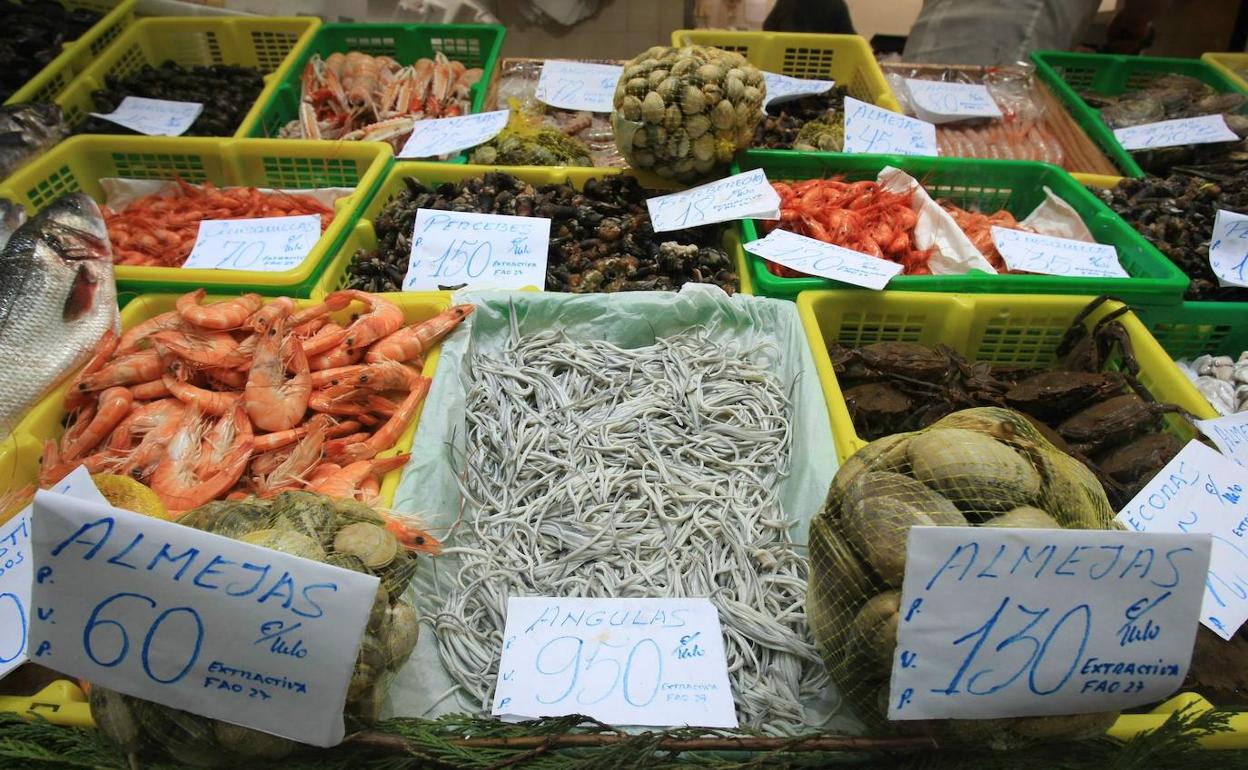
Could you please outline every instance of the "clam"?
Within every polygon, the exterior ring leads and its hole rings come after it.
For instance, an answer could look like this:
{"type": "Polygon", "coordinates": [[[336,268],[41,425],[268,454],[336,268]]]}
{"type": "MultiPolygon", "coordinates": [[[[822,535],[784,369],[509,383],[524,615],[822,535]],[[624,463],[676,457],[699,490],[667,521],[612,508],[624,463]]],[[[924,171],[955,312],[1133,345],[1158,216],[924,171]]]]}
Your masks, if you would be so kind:
{"type": "Polygon", "coordinates": [[[357,662],[353,670],[351,679],[348,688],[346,700],[350,702],[356,702],[374,685],[375,673],[373,669],[365,664],[357,662]]]}
{"type": "Polygon", "coordinates": [[[371,632],[376,632],[382,628],[387,616],[389,608],[390,598],[389,594],[384,585],[379,583],[370,612],[367,624],[367,630],[371,632]]]}
{"type": "Polygon", "coordinates": [[[324,542],[337,524],[336,506],[328,499],[318,494],[301,491],[287,491],[275,497],[270,508],[270,513],[275,522],[280,521],[287,527],[320,543],[324,542]]]}
{"type": "Polygon", "coordinates": [[[399,550],[399,544],[393,533],[381,526],[365,522],[354,522],[343,527],[334,535],[333,548],[335,552],[357,556],[370,569],[376,569],[385,566],[393,561],[399,550]]]}
{"type": "Polygon", "coordinates": [[[904,576],[908,532],[911,526],[965,526],[969,523],[952,502],[918,481],[897,473],[871,471],[861,475],[852,486],[842,504],[842,515],[838,522],[841,532],[852,547],[861,555],[880,578],[889,586],[900,587],[904,576]]]}
{"type": "Polygon", "coordinates": [[[214,736],[222,748],[238,754],[267,759],[279,759],[285,757],[298,748],[299,744],[292,740],[228,722],[218,721],[213,726],[214,736]]]}
{"type": "Polygon", "coordinates": [[[1061,529],[1060,524],[1044,510],[1031,506],[1019,506],[1001,515],[989,519],[980,526],[1003,528],[1061,529]]]}
{"type": "Polygon", "coordinates": [[[666,106],[662,98],[657,91],[651,91],[646,93],[642,103],[642,117],[645,122],[651,124],[660,124],[665,114],[666,106]]]}
{"type": "Polygon", "coordinates": [[[863,669],[859,673],[870,679],[887,678],[892,669],[899,625],[901,590],[889,590],[874,596],[865,603],[850,623],[848,638],[848,661],[851,668],[863,669]]]}
{"type": "Polygon", "coordinates": [[[319,561],[324,561],[326,553],[319,543],[308,536],[293,530],[269,528],[250,532],[237,539],[245,542],[267,548],[294,556],[319,561]]]}
{"type": "Polygon", "coordinates": [[[419,632],[419,620],[417,610],[409,603],[401,601],[389,608],[385,639],[386,652],[389,668],[396,670],[408,659],[418,640],[419,632]]]}
{"type": "Polygon", "coordinates": [[[1027,459],[1011,447],[977,432],[964,429],[939,429],[925,431],[914,437],[907,448],[913,476],[942,494],[964,511],[976,513],[1002,511],[1034,501],[1039,494],[1041,485],[1040,475],[1027,459]]]}
{"type": "Polygon", "coordinates": [[[91,715],[100,731],[110,740],[128,753],[138,752],[143,744],[141,727],[125,696],[118,692],[96,685],[90,688],[88,698],[91,715]]]}

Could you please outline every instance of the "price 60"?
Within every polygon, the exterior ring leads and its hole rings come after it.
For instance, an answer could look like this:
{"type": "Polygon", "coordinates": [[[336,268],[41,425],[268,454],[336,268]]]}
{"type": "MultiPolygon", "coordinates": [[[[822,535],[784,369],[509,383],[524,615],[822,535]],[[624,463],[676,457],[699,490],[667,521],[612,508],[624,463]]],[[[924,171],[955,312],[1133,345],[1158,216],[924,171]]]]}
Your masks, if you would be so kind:
{"type": "Polygon", "coordinates": [[[204,633],[204,625],[198,613],[190,607],[180,606],[158,611],[158,603],[150,597],[138,593],[121,592],[104,599],[93,610],[83,630],[83,645],[86,655],[97,665],[107,668],[116,667],[125,661],[131,649],[131,637],[126,624],[108,617],[119,614],[132,624],[136,624],[136,616],[146,608],[155,616],[149,623],[138,621],[139,630],[146,626],[140,651],[141,668],[151,680],[160,684],[173,684],[183,679],[195,664],[201,649],[204,633]],[[173,654],[177,651],[185,652],[185,662],[177,669],[173,654]],[[153,669],[154,661],[171,670],[158,672],[153,669]],[[168,641],[159,645],[160,637],[168,641]],[[153,654],[153,646],[157,646],[157,654],[153,654]]]}

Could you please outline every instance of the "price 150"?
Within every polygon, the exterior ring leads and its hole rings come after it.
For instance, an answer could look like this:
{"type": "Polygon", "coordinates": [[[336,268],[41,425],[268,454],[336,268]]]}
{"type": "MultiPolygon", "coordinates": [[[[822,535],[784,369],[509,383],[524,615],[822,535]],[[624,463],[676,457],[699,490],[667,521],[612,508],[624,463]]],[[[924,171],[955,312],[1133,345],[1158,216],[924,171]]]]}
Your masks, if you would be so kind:
{"type": "Polygon", "coordinates": [[[492,258],[492,244],[488,241],[462,240],[453,239],[440,257],[435,260],[435,267],[431,277],[436,278],[451,278],[459,276],[461,272],[471,279],[479,278],[490,265],[492,258]]]}
{"type": "Polygon", "coordinates": [[[662,682],[662,654],[657,642],[647,637],[631,645],[600,642],[585,656],[586,640],[573,636],[562,636],[550,640],[540,648],[534,660],[536,673],[553,678],[560,677],[567,681],[562,690],[554,689],[536,696],[539,702],[552,705],[560,703],[575,693],[575,703],[584,706],[597,704],[616,694],[618,688],[627,705],[646,708],[655,700],[662,682]],[[595,688],[577,687],[581,675],[600,669],[600,673],[611,672],[600,678],[595,677],[595,688]],[[622,660],[618,651],[628,650],[622,660]]]}

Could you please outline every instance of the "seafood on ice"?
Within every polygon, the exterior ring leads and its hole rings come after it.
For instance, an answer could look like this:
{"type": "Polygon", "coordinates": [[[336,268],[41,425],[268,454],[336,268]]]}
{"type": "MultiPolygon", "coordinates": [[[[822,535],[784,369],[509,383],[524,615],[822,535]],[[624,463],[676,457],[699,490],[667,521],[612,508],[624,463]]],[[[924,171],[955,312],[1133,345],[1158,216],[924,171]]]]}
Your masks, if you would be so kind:
{"type": "Polygon", "coordinates": [[[402,309],[378,296],[352,290],[336,292],[313,304],[249,294],[206,305],[202,289],[180,296],[174,309],[156,315],[116,335],[111,330],[100,338],[93,357],[72,381],[65,395],[66,430],[58,441],[46,441],[39,485],[50,485],[81,464],[93,471],[124,474],[150,485],[171,512],[187,511],[213,500],[271,496],[290,490],[310,491],[336,498],[376,501],[382,475],[406,464],[406,454],[384,457],[414,420],[431,382],[420,374],[424,356],[473,311],[471,305],[457,306],[421,323],[407,324],[402,309]]]}
{"type": "MultiPolygon", "coordinates": [[[[92,199],[81,192],[60,197],[13,231],[0,254],[0,380],[5,384],[0,396],[0,435],[8,435],[18,421],[37,400],[90,357],[100,337],[118,327],[118,317],[111,251],[102,214],[92,199]]],[[[8,222],[20,221],[16,212],[12,212],[8,222]]]]}
{"type": "Polygon", "coordinates": [[[417,120],[457,116],[469,112],[472,86],[484,75],[482,68],[469,68],[437,51],[432,59],[422,58],[407,66],[400,65],[394,58],[353,51],[345,54],[336,51],[325,58],[313,53],[302,74],[299,115],[282,129],[281,136],[287,138],[334,139],[390,142],[396,149],[402,146],[417,120]]]}
{"type": "Polygon", "coordinates": [[[333,221],[333,211],[312,196],[278,191],[264,191],[254,187],[233,187],[219,188],[210,183],[196,186],[177,179],[175,190],[143,196],[116,212],[106,207],[104,213],[117,264],[143,266],[180,267],[190,255],[198,237],[199,225],[203,220],[246,219],[316,214],[321,218],[321,232],[333,221]]]}

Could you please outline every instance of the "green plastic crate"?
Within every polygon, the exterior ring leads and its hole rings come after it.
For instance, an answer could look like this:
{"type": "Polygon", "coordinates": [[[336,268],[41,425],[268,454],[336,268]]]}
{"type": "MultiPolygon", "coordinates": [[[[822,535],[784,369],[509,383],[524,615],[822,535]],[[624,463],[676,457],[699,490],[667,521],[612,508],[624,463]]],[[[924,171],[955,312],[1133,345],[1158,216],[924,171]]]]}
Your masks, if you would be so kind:
{"type": "Polygon", "coordinates": [[[1248,302],[1202,302],[1188,301],[1175,306],[1137,308],[1137,313],[1145,325],[1172,358],[1189,360],[1203,354],[1226,355],[1236,358],[1248,347],[1248,302]]]}
{"type": "Polygon", "coordinates": [[[1102,120],[1097,109],[1093,108],[1079,95],[1079,91],[1090,91],[1101,95],[1112,96],[1148,87],[1154,80],[1169,74],[1185,75],[1196,78],[1221,92],[1236,92],[1242,90],[1230,78],[1205,61],[1192,59],[1073,53],[1054,51],[1039,51],[1031,53],[1038,74],[1066,106],[1079,124],[1128,176],[1142,177],[1146,174],[1114,136],[1113,132],[1102,120]]]}
{"type": "Polygon", "coordinates": [[[64,91],[77,75],[86,69],[135,18],[135,0],[62,0],[62,5],[70,9],[86,8],[102,14],[102,18],[78,39],[64,45],[62,52],[8,98],[5,103],[10,104],[31,101],[51,101],[64,91]]]}
{"type": "Polygon", "coordinates": [[[69,138],[8,177],[0,187],[0,196],[20,203],[32,214],[61,195],[81,189],[99,202],[105,197],[99,179],[109,177],[136,179],[180,179],[190,183],[210,182],[220,187],[242,185],[296,190],[329,187],[355,188],[353,192],[335,203],[335,218],[301,264],[286,271],[218,270],[210,269],[117,265],[114,270],[121,307],[139,294],[182,293],[202,287],[211,294],[236,295],[251,291],[270,296],[309,297],[328,261],[351,231],[360,210],[388,169],[392,152],[385,143],[337,143],[301,140],[270,140],[98,135],[84,135],[69,138]]]}
{"type": "MultiPolygon", "coordinates": [[[[734,172],[760,168],[774,181],[842,176],[851,181],[873,179],[886,166],[898,167],[918,179],[935,199],[947,199],[960,206],[989,212],[1004,209],[1021,219],[1043,201],[1046,186],[1075,209],[1098,242],[1114,245],[1122,265],[1132,278],[1082,278],[1041,275],[991,274],[975,271],[962,275],[896,276],[887,287],[894,290],[957,293],[1054,294],[1111,295],[1131,304],[1175,305],[1181,301],[1189,279],[1160,252],[1065,171],[1045,163],[886,155],[849,155],[834,153],[795,153],[784,151],[750,150],[738,157],[734,172]]],[[[824,278],[785,278],[771,273],[762,258],[746,253],[748,267],[757,295],[793,300],[800,291],[854,287],[824,278]]],[[[754,219],[740,221],[743,245],[762,236],[754,219]]]]}
{"type": "MultiPolygon", "coordinates": [[[[471,113],[482,111],[491,80],[497,68],[506,28],[498,25],[452,24],[327,24],[321,26],[311,38],[298,48],[261,94],[259,101],[260,109],[252,111],[238,136],[277,137],[283,126],[297,118],[301,95],[300,82],[305,66],[314,53],[325,57],[334,52],[359,51],[375,55],[389,55],[405,66],[440,51],[450,59],[459,60],[469,68],[480,67],[484,72],[482,79],[472,87],[471,113]]],[[[457,160],[464,162],[462,153],[457,160]]]]}

